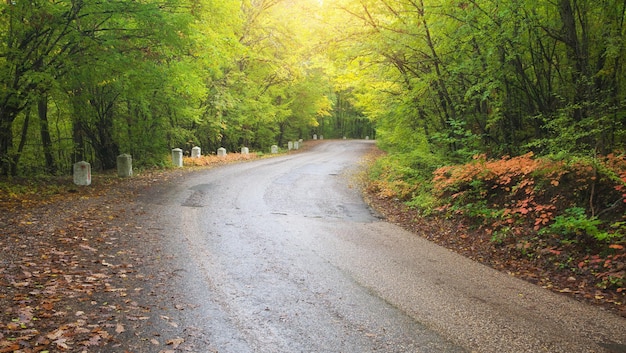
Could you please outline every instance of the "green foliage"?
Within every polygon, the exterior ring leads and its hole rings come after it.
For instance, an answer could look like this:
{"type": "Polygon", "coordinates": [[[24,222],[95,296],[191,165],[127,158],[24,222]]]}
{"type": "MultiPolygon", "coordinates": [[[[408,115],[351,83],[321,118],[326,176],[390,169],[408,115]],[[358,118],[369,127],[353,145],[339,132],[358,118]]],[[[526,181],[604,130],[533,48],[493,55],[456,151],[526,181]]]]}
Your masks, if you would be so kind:
{"type": "Polygon", "coordinates": [[[540,234],[557,234],[563,236],[568,241],[576,241],[585,236],[590,236],[599,241],[604,241],[623,237],[618,233],[609,233],[605,231],[601,231],[598,227],[602,225],[602,221],[594,217],[588,217],[585,213],[585,209],[580,207],[573,207],[565,210],[564,214],[556,216],[553,223],[540,231],[540,234]]]}
{"type": "Polygon", "coordinates": [[[370,177],[373,182],[370,186],[381,198],[392,198],[406,201],[410,199],[415,191],[418,187],[415,182],[417,181],[416,176],[416,171],[406,166],[400,165],[396,158],[382,158],[377,160],[370,170],[370,177]]]}
{"type": "Polygon", "coordinates": [[[403,154],[398,153],[386,156],[377,160],[370,169],[370,190],[375,192],[379,197],[395,199],[401,200],[411,207],[418,209],[423,214],[431,214],[441,201],[438,198],[432,191],[432,184],[430,180],[432,176],[432,172],[441,164],[441,160],[435,155],[424,151],[415,150],[411,152],[403,154]]]}
{"type": "Polygon", "coordinates": [[[355,105],[376,122],[383,145],[400,147],[405,139],[427,140],[433,150],[441,151],[451,163],[462,163],[480,152],[492,157],[523,155],[531,150],[537,153],[563,153],[583,155],[604,154],[623,149],[626,144],[624,46],[615,43],[624,43],[623,3],[615,1],[599,2],[583,1],[580,5],[565,9],[550,1],[469,2],[445,1],[435,5],[422,1],[397,1],[392,3],[373,1],[343,0],[338,7],[352,15],[355,31],[346,30],[344,38],[359,38],[359,43],[346,48],[343,78],[354,91],[355,105]]]}
{"type": "MultiPolygon", "coordinates": [[[[161,163],[161,156],[174,147],[182,147],[191,140],[207,151],[223,147],[233,151],[242,146],[260,149],[311,135],[321,119],[331,119],[334,88],[326,73],[328,63],[320,59],[323,53],[318,49],[321,18],[309,16],[322,10],[318,1],[301,1],[296,6],[284,1],[264,1],[244,2],[195,0],[191,1],[62,1],[7,2],[0,5],[3,15],[0,21],[0,174],[37,174],[52,166],[64,173],[69,171],[73,162],[82,159],[90,161],[96,170],[112,168],[118,153],[131,153],[137,166],[161,163]],[[38,104],[45,101],[49,118],[37,113],[38,104]]],[[[324,129],[335,129],[334,125],[327,124],[324,129]]]]}
{"type": "Polygon", "coordinates": [[[476,200],[478,201],[463,203],[461,207],[459,203],[455,204],[458,206],[454,206],[450,209],[454,212],[470,219],[477,220],[478,224],[490,224],[498,221],[502,216],[505,210],[489,208],[486,200],[476,200]]]}
{"type": "Polygon", "coordinates": [[[426,216],[431,215],[439,204],[439,200],[431,194],[426,186],[425,186],[413,194],[412,199],[405,203],[410,207],[419,210],[421,214],[426,216]]]}
{"type": "Polygon", "coordinates": [[[546,158],[534,158],[531,153],[519,157],[488,160],[483,156],[478,156],[470,163],[439,168],[434,173],[432,194],[446,201],[438,210],[450,214],[460,215],[473,220],[493,234],[494,241],[500,242],[511,235],[530,236],[536,232],[544,238],[540,241],[549,243],[556,238],[562,244],[578,244],[583,247],[600,248],[606,247],[610,242],[619,242],[624,238],[623,215],[624,206],[623,181],[619,175],[624,175],[624,158],[611,155],[591,160],[575,158],[565,162],[546,158]]]}

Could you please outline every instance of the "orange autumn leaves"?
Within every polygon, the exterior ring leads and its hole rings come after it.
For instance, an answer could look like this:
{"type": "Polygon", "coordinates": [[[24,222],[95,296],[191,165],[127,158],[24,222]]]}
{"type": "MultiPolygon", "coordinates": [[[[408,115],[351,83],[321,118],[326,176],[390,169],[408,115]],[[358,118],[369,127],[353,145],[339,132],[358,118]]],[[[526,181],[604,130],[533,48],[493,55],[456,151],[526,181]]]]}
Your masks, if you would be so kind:
{"type": "Polygon", "coordinates": [[[626,195],[626,158],[622,156],[610,155],[590,160],[582,159],[570,162],[545,158],[535,158],[532,152],[517,157],[489,160],[483,155],[475,156],[473,161],[467,164],[442,167],[434,171],[433,188],[436,195],[449,201],[439,209],[443,211],[453,209],[458,213],[468,215],[463,205],[480,203],[485,209],[499,210],[490,215],[498,215],[485,220],[496,226],[511,225],[531,222],[532,228],[536,231],[550,223],[556,215],[571,207],[586,207],[590,215],[596,215],[617,202],[623,202],[626,195]]]}
{"type": "Polygon", "coordinates": [[[544,260],[578,275],[591,274],[596,279],[598,287],[615,289],[622,294],[626,276],[626,156],[612,154],[591,159],[555,160],[547,158],[535,158],[532,153],[516,157],[491,160],[482,155],[476,156],[470,163],[439,168],[434,172],[433,191],[443,205],[437,210],[449,215],[457,215],[469,220],[476,226],[492,237],[492,241],[499,245],[516,249],[525,256],[544,260]],[[578,260],[579,266],[572,266],[578,260]]]}

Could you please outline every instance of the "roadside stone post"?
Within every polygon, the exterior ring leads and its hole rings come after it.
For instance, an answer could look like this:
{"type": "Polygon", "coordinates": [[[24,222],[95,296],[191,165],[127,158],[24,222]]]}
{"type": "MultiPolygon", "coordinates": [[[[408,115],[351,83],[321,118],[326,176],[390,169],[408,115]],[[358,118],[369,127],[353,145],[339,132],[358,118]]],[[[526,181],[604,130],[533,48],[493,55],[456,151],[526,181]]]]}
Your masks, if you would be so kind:
{"type": "Polygon", "coordinates": [[[272,145],[271,148],[271,153],[273,154],[277,154],[278,152],[278,146],[276,145],[272,145]]]}
{"type": "Polygon", "coordinates": [[[322,135],[320,135],[320,140],[324,140],[324,136],[322,135]]]}
{"type": "Polygon", "coordinates": [[[289,141],[288,144],[288,150],[292,150],[294,147],[294,143],[291,141],[289,141]]]}
{"type": "Polygon", "coordinates": [[[225,148],[221,147],[217,150],[217,155],[218,157],[222,157],[226,156],[227,153],[225,148]]]}
{"type": "Polygon", "coordinates": [[[241,150],[241,154],[244,155],[248,155],[249,153],[249,148],[247,147],[242,147],[241,150]]]}
{"type": "Polygon", "coordinates": [[[199,158],[201,155],[201,148],[197,146],[196,146],[192,148],[191,153],[191,157],[194,158],[199,158]]]}
{"type": "Polygon", "coordinates": [[[89,163],[85,161],[81,161],[73,164],[73,180],[74,184],[81,186],[89,186],[91,183],[91,167],[89,163]]]}
{"type": "Polygon", "coordinates": [[[365,139],[368,140],[369,140],[369,136],[366,136],[365,139]]]}
{"type": "Polygon", "coordinates": [[[117,168],[118,176],[121,177],[128,177],[132,176],[133,173],[132,168],[132,156],[128,154],[122,154],[117,157],[117,168]]]}
{"type": "Polygon", "coordinates": [[[313,136],[313,140],[317,140],[317,134],[314,134],[313,136]]]}
{"type": "Polygon", "coordinates": [[[293,148],[296,150],[300,149],[299,148],[300,143],[297,141],[295,141],[293,145],[293,148]]]}
{"type": "Polygon", "coordinates": [[[178,148],[174,148],[176,149],[172,149],[172,159],[174,166],[179,167],[183,167],[183,153],[182,149],[178,148]]]}

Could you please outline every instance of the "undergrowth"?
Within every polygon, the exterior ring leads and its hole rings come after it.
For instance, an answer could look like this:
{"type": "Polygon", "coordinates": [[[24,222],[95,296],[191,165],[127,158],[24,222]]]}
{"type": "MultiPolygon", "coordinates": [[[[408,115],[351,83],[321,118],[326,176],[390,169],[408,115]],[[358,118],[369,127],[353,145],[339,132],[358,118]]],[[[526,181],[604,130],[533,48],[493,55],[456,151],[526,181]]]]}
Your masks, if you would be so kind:
{"type": "Polygon", "coordinates": [[[379,158],[370,166],[370,181],[368,184],[368,191],[374,194],[379,198],[384,199],[392,199],[404,202],[420,210],[421,213],[426,215],[431,213],[437,205],[437,201],[432,192],[432,173],[437,169],[436,165],[437,161],[433,158],[420,158],[419,155],[407,154],[393,154],[379,158]]]}
{"type": "Polygon", "coordinates": [[[370,189],[380,197],[396,199],[420,210],[422,214],[436,214],[464,219],[474,228],[490,235],[494,247],[506,247],[522,256],[548,262],[574,274],[593,274],[598,287],[615,289],[622,293],[626,276],[626,156],[614,154],[592,158],[553,159],[546,157],[539,158],[530,153],[520,156],[489,160],[483,155],[475,156],[470,163],[417,170],[395,157],[381,158],[372,170],[370,189]]]}

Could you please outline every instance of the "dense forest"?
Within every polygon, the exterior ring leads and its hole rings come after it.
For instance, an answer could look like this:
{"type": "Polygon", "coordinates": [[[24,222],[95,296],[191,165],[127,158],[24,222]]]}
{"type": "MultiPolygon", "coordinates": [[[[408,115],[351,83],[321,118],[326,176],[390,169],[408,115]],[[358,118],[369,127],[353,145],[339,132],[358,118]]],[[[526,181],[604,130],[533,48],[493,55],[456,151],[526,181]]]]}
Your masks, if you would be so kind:
{"type": "Polygon", "coordinates": [[[76,160],[87,160],[99,169],[111,169],[119,153],[130,153],[137,165],[158,165],[171,148],[199,145],[207,152],[222,147],[232,151],[244,146],[264,152],[273,144],[285,145],[289,139],[308,138],[315,133],[329,137],[360,137],[373,132],[369,121],[338,96],[319,54],[325,52],[315,35],[315,23],[308,17],[321,11],[317,2],[269,0],[238,1],[222,0],[175,1],[161,0],[132,1],[58,0],[7,1],[0,5],[0,175],[67,174],[76,160]]]}
{"type": "Polygon", "coordinates": [[[0,4],[0,174],[66,173],[73,162],[86,159],[102,169],[113,168],[117,154],[129,152],[140,165],[158,164],[170,148],[198,145],[208,152],[222,146],[232,151],[244,146],[263,151],[273,144],[284,145],[289,139],[308,138],[315,133],[331,138],[376,136],[385,149],[410,156],[415,168],[429,170],[446,163],[466,161],[480,152],[492,157],[521,155],[530,151],[540,154],[604,155],[624,149],[626,116],[625,101],[624,35],[625,1],[560,0],[556,1],[366,0],[199,0],[179,1],[157,0],[133,1],[57,0],[7,1],[0,4]]]}

